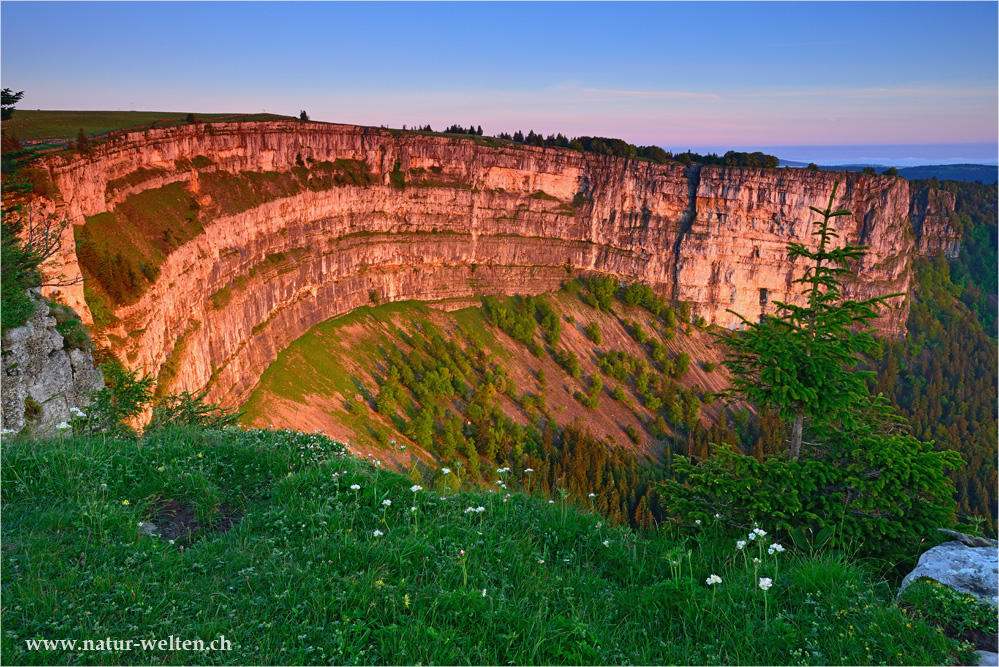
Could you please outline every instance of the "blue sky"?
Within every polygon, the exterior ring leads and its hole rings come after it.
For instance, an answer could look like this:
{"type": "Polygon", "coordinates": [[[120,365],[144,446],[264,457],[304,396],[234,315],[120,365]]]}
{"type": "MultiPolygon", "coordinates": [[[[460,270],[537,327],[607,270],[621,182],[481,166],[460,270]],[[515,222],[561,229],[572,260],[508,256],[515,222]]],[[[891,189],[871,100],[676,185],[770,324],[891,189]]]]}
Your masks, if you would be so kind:
{"type": "Polygon", "coordinates": [[[305,108],[314,119],[373,125],[431,124],[436,130],[453,123],[482,125],[487,134],[518,129],[621,137],[631,142],[671,147],[878,144],[996,143],[999,112],[997,2],[569,3],[204,3],[190,2],[41,3],[3,1],[0,7],[0,76],[4,87],[27,91],[21,108],[296,113],[305,108]]]}

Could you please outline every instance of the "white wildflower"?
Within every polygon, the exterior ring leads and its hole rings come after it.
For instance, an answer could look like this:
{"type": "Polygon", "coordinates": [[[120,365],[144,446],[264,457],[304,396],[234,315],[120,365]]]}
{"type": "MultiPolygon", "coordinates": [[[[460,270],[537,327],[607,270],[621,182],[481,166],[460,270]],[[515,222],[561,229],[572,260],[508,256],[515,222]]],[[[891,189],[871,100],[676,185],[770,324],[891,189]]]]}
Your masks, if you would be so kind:
{"type": "Polygon", "coordinates": [[[772,579],[763,577],[759,579],[759,586],[762,590],[767,591],[772,585],[772,579]]]}
{"type": "Polygon", "coordinates": [[[373,536],[377,538],[377,537],[381,537],[383,534],[383,532],[379,530],[375,529],[373,532],[373,536]]]}
{"type": "Polygon", "coordinates": [[[387,507],[391,506],[392,502],[388,499],[384,499],[381,504],[386,507],[387,507]]]}
{"type": "Polygon", "coordinates": [[[744,549],[747,544],[747,540],[740,540],[736,542],[736,547],[739,551],[740,550],[744,549]]]}
{"type": "Polygon", "coordinates": [[[420,491],[424,488],[423,487],[419,485],[413,485],[410,489],[411,492],[415,493],[420,491]]]}
{"type": "Polygon", "coordinates": [[[706,584],[710,586],[717,584],[722,583],[722,579],[716,574],[711,574],[706,580],[706,584]]]}
{"type": "Polygon", "coordinates": [[[604,539],[603,544],[605,547],[609,547],[610,546],[610,542],[609,540],[605,540],[604,539]]]}
{"type": "Polygon", "coordinates": [[[451,473],[451,470],[448,468],[442,468],[441,470],[442,474],[446,475],[451,473]]]}
{"type": "Polygon", "coordinates": [[[70,424],[69,424],[65,421],[63,421],[56,426],[57,429],[63,430],[71,428],[70,424]]]}

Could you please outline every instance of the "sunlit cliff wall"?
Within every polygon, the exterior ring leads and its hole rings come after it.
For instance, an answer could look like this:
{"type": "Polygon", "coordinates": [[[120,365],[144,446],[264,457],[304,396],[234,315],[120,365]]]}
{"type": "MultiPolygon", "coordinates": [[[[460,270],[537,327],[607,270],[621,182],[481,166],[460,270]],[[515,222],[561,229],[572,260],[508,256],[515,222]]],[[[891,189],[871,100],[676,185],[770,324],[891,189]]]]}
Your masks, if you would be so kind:
{"type": "MultiPolygon", "coordinates": [[[[156,374],[173,355],[171,390],[210,388],[210,399],[238,405],[279,350],[319,322],[370,303],[375,290],[382,302],[410,299],[436,300],[487,293],[536,293],[555,288],[571,274],[593,272],[649,283],[675,299],[691,302],[696,314],[723,326],[737,325],[733,310],[752,320],[773,309],[773,300],[794,300],[793,281],[805,267],[788,261],[786,246],[791,240],[812,245],[813,206],[825,207],[836,180],[841,180],[834,205],[853,212],[837,219],[840,241],[871,246],[849,290],[859,297],[908,292],[916,236],[909,220],[910,192],[904,179],[856,174],[670,166],[575,152],[320,123],[272,122],[200,125],[130,133],[84,157],[50,157],[48,166],[59,191],[58,209],[79,225],[91,216],[110,211],[136,193],[181,180],[196,193],[200,170],[185,162],[204,155],[209,171],[247,172],[286,171],[296,166],[340,159],[365,161],[374,177],[374,184],[305,191],[233,214],[200,219],[204,231],[175,250],[162,262],[156,282],[135,302],[115,309],[121,322],[102,333],[128,365],[156,374]],[[224,304],[211,297],[229,286],[224,304]]],[[[902,333],[907,309],[901,300],[882,320],[880,327],[891,336],[902,333]]],[[[73,231],[68,231],[61,270],[67,276],[76,274],[73,231]]],[[[83,290],[80,286],[62,289],[60,297],[84,313],[83,290]]]]}

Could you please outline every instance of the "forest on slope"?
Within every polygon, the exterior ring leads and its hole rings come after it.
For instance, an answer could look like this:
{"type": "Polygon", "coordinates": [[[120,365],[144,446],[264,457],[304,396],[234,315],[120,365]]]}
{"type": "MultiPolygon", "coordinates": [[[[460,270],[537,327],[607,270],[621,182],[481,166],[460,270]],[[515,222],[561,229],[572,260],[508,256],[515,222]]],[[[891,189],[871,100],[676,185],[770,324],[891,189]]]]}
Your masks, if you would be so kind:
{"type": "Polygon", "coordinates": [[[914,187],[937,187],[956,194],[956,216],[951,220],[961,235],[960,256],[950,261],[941,256],[915,263],[916,279],[905,341],[890,342],[879,365],[875,391],[884,393],[908,420],[916,437],[935,441],[936,449],[960,451],[965,460],[964,468],[953,473],[960,517],[982,516],[995,532],[997,516],[997,397],[997,246],[999,242],[996,217],[997,185],[936,180],[912,182],[914,187]]]}
{"type": "Polygon", "coordinates": [[[353,452],[403,468],[445,465],[460,472],[463,480],[495,482],[499,469],[514,466],[513,477],[546,497],[562,489],[572,498],[590,502],[614,522],[649,526],[663,515],[650,488],[674,453],[704,455],[709,441],[737,442],[730,423],[745,423],[749,411],[733,412],[715,400],[714,393],[726,385],[725,373],[718,365],[721,353],[701,320],[690,325],[689,304],[673,310],[646,285],[623,286],[607,276],[569,279],[562,291],[537,297],[483,297],[479,307],[446,312],[413,302],[368,307],[322,324],[292,344],[266,372],[244,408],[246,424],[322,431],[351,443],[353,452]]]}

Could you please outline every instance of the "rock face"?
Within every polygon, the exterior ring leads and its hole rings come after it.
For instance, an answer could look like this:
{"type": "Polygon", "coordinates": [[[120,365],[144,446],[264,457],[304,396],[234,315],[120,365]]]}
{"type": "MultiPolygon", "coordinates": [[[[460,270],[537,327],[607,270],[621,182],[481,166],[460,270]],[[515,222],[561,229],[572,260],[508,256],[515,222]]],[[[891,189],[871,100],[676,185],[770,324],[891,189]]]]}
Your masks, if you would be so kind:
{"type": "Polygon", "coordinates": [[[977,664],[984,666],[995,666],[999,665],[999,654],[989,651],[978,650],[974,652],[977,656],[977,664]]]}
{"type": "MultiPolygon", "coordinates": [[[[824,207],[838,178],[836,205],[854,213],[836,220],[841,241],[871,246],[849,291],[858,297],[908,292],[915,235],[909,221],[910,193],[905,180],[859,174],[669,166],[562,150],[317,123],[271,122],[188,126],[125,134],[84,157],[49,159],[48,167],[61,196],[57,209],[78,224],[123,205],[139,193],[181,182],[193,194],[206,173],[282,172],[339,159],[365,163],[373,176],[372,183],[305,190],[232,213],[199,219],[204,231],[169,253],[161,263],[157,279],[137,301],[114,311],[122,323],[102,333],[129,366],[155,374],[168,362],[173,369],[170,390],[210,388],[210,400],[240,404],[277,352],[317,323],[373,301],[438,300],[488,293],[535,293],[555,288],[570,275],[593,272],[646,282],[678,300],[690,301],[696,315],[729,328],[739,323],[729,308],[751,320],[773,310],[773,300],[794,301],[794,281],[804,269],[788,260],[785,247],[791,241],[812,245],[813,206],[824,207]],[[211,299],[225,289],[226,299],[211,299]]],[[[878,326],[891,336],[902,333],[908,309],[903,299],[895,299],[899,308],[888,312],[878,326]]],[[[66,289],[59,297],[90,318],[81,287],[66,289]]],[[[71,241],[66,244],[61,270],[66,276],[80,273],[71,241]]],[[[934,233],[926,215],[921,238],[934,233]]]]}
{"type": "Polygon", "coordinates": [[[955,194],[946,191],[933,189],[923,189],[913,193],[910,211],[910,215],[920,254],[927,255],[942,254],[948,258],[956,258],[960,251],[960,235],[953,225],[952,218],[955,214],[955,194]]]}
{"type": "Polygon", "coordinates": [[[926,577],[995,606],[999,606],[999,556],[995,547],[969,547],[957,541],[945,542],[925,552],[920,558],[915,569],[907,575],[900,586],[899,593],[919,577],[926,577]]]}
{"type": "Polygon", "coordinates": [[[56,433],[56,425],[71,418],[70,408],[85,409],[90,401],[89,392],[99,390],[105,385],[100,371],[95,368],[92,355],[84,350],[66,348],[64,338],[56,329],[56,319],[49,316],[49,303],[45,300],[35,296],[36,312],[22,327],[9,330],[4,334],[2,342],[3,389],[2,404],[2,429],[18,431],[27,426],[34,434],[43,435],[56,433]]]}

